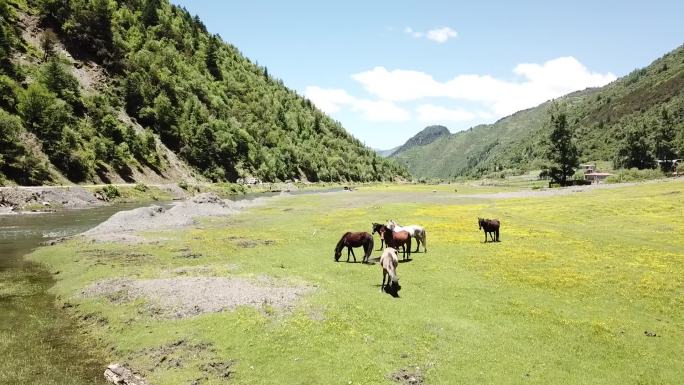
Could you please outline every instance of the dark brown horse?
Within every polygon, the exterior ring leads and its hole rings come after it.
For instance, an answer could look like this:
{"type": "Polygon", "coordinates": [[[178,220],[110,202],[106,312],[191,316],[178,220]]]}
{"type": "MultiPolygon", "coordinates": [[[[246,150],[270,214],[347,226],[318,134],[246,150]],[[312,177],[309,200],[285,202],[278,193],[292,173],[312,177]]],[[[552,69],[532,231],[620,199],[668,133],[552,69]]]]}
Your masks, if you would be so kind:
{"type": "MultiPolygon", "coordinates": [[[[382,225],[383,227],[383,224],[377,223],[372,223],[372,234],[375,234],[376,232],[380,235],[380,231],[379,230],[382,225]]],[[[384,250],[384,240],[381,235],[381,245],[379,249],[377,250],[384,250]]]]}
{"type": "Polygon", "coordinates": [[[500,242],[499,237],[500,221],[497,219],[492,219],[478,218],[479,229],[484,231],[485,235],[485,244],[487,241],[487,234],[489,234],[493,242],[500,242]]]}
{"type": "Polygon", "coordinates": [[[384,241],[386,247],[391,247],[398,250],[401,247],[403,250],[403,254],[402,259],[410,259],[411,249],[411,234],[406,231],[393,231],[384,225],[380,225],[376,230],[384,241]]]}
{"type": "Polygon", "coordinates": [[[342,249],[347,246],[347,262],[349,262],[350,253],[356,263],[356,260],[353,248],[359,247],[363,247],[364,253],[363,263],[367,262],[373,250],[374,244],[374,240],[372,235],[366,232],[346,232],[337,244],[335,248],[334,260],[338,262],[341,256],[342,249]]]}

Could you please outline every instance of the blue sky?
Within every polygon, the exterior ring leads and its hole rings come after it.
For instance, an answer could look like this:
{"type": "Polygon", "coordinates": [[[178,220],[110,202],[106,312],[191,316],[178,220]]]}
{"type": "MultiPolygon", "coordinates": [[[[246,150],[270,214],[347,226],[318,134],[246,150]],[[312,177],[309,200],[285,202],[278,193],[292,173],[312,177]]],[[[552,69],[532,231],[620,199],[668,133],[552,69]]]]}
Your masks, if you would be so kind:
{"type": "Polygon", "coordinates": [[[490,123],[513,112],[588,86],[600,86],[643,66],[684,43],[684,1],[576,1],[553,4],[549,1],[494,1],[460,2],[456,1],[350,0],[342,2],[309,1],[208,1],[172,0],[200,17],[209,30],[236,46],[249,58],[268,68],[270,74],[283,80],[287,86],[312,99],[317,106],[342,123],[347,130],[371,147],[385,149],[397,146],[429,124],[443,124],[454,132],[482,123],[490,123]]]}

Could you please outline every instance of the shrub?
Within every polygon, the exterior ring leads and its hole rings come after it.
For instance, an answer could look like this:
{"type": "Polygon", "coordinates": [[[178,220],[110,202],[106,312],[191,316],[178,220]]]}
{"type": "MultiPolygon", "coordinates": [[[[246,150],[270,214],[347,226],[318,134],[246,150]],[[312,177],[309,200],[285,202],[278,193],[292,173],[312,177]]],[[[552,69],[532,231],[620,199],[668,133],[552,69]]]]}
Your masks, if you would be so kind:
{"type": "Polygon", "coordinates": [[[95,192],[102,196],[105,200],[111,200],[120,196],[121,195],[119,190],[116,186],[110,185],[106,185],[101,188],[95,192]]]}
{"type": "Polygon", "coordinates": [[[143,183],[139,183],[135,185],[134,189],[141,192],[145,192],[149,190],[149,187],[143,183]]]}
{"type": "Polygon", "coordinates": [[[662,178],[664,175],[661,170],[655,169],[644,169],[642,170],[634,168],[629,169],[624,169],[618,170],[616,174],[609,176],[606,180],[606,182],[611,183],[618,183],[639,181],[662,178]]]}

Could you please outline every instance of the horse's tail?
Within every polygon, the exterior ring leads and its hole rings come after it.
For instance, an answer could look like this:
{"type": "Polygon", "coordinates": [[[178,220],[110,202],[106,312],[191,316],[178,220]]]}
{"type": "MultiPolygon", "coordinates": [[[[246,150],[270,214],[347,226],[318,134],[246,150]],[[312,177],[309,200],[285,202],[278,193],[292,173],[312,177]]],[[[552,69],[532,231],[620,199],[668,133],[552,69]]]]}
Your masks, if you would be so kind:
{"type": "Polygon", "coordinates": [[[424,251],[427,252],[426,243],[426,230],[424,229],[423,228],[421,232],[422,242],[424,247],[424,251]]]}
{"type": "Polygon", "coordinates": [[[365,257],[366,261],[371,256],[372,252],[374,249],[374,238],[375,237],[371,236],[368,244],[366,247],[365,257]]]}

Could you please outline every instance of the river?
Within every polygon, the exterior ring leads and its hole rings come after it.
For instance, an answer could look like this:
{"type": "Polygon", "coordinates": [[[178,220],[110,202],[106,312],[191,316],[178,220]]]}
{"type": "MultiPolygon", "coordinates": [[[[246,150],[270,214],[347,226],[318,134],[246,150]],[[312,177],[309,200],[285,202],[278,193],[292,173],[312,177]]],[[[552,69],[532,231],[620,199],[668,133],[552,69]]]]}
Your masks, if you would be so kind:
{"type": "Polygon", "coordinates": [[[77,234],[95,226],[118,211],[138,207],[143,204],[123,204],[80,210],[67,210],[55,213],[11,215],[0,216],[0,356],[3,362],[0,366],[0,384],[61,385],[89,385],[104,384],[103,374],[106,357],[97,356],[96,342],[88,339],[79,331],[76,321],[70,318],[66,313],[55,308],[55,298],[47,291],[54,283],[52,275],[43,266],[26,261],[23,257],[47,240],[77,234]]]}

